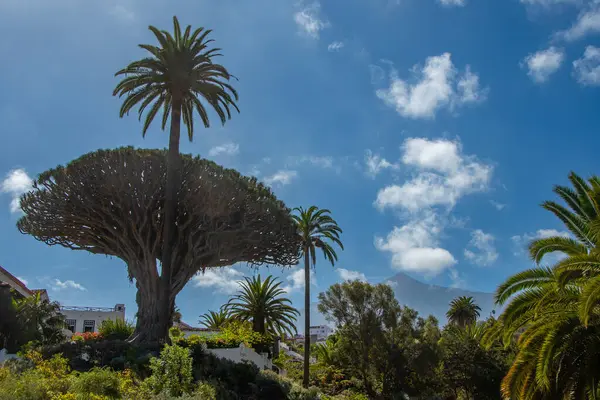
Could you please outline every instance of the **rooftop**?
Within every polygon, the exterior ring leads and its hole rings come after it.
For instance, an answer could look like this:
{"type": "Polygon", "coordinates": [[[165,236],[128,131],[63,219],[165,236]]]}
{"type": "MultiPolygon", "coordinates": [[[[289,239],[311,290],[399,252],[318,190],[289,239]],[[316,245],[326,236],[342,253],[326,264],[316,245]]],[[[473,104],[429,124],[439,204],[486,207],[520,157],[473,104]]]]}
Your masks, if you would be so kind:
{"type": "MultiPolygon", "coordinates": [[[[6,276],[10,279],[23,290],[30,295],[33,295],[33,293],[26,285],[13,275],[1,266],[0,267],[0,274],[2,274],[6,276]]],[[[10,282],[6,282],[9,283],[10,285],[10,282]]]]}
{"type": "Polygon", "coordinates": [[[174,322],[173,326],[185,331],[206,332],[214,332],[217,330],[207,328],[197,327],[193,327],[186,323],[182,321],[178,322],[174,322]]]}

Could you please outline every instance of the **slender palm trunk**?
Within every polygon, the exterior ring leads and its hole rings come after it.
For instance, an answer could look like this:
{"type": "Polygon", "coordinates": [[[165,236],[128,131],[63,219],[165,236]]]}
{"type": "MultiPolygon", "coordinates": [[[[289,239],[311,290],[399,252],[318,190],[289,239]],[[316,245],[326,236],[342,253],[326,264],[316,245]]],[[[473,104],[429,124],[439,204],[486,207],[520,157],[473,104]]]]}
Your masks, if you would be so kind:
{"type": "Polygon", "coordinates": [[[172,262],[172,255],[173,245],[176,228],[176,218],[178,201],[177,196],[181,181],[181,160],[179,152],[181,117],[181,99],[174,95],[172,99],[171,122],[167,163],[167,176],[165,196],[165,204],[162,251],[161,266],[161,286],[159,296],[159,309],[160,311],[158,331],[161,336],[161,339],[168,340],[168,332],[170,327],[171,315],[173,308],[171,304],[171,281],[173,269],[172,262]]]}
{"type": "Polygon", "coordinates": [[[310,348],[310,269],[309,252],[307,248],[304,249],[305,263],[305,321],[304,338],[305,336],[304,345],[304,366],[303,385],[306,389],[309,384],[309,370],[310,348]]]}

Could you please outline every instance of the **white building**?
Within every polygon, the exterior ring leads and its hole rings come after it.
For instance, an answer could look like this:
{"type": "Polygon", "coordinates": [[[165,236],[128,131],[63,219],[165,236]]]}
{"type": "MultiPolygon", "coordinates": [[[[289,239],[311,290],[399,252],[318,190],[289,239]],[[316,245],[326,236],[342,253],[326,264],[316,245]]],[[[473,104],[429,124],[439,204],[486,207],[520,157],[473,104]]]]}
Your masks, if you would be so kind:
{"type": "Polygon", "coordinates": [[[324,340],[333,333],[333,329],[328,326],[324,325],[321,325],[317,326],[312,326],[310,327],[310,331],[311,341],[313,341],[312,339],[315,335],[317,340],[317,341],[324,340]]]}
{"type": "Polygon", "coordinates": [[[116,304],[113,308],[93,307],[65,306],[61,306],[61,312],[65,317],[67,327],[72,333],[79,332],[98,332],[99,328],[103,321],[108,320],[125,320],[125,304],[116,304]]]}

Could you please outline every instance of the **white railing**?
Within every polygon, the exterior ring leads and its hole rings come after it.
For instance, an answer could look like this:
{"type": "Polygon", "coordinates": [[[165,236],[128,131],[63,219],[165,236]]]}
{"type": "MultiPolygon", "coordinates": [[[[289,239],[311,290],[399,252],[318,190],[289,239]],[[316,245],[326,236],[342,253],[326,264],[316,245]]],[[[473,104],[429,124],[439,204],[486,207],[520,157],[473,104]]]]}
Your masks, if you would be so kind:
{"type": "Polygon", "coordinates": [[[62,311],[90,311],[97,312],[95,311],[106,312],[111,312],[116,311],[115,308],[105,307],[90,307],[70,306],[61,306],[60,309],[62,311]]]}

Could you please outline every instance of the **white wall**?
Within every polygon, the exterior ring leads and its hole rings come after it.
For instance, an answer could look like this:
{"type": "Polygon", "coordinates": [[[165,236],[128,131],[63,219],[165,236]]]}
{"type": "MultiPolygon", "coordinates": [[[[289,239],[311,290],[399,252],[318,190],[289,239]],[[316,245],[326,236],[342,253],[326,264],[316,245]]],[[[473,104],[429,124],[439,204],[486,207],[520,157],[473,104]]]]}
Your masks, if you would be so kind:
{"type": "Polygon", "coordinates": [[[254,363],[261,370],[272,368],[272,361],[269,359],[267,354],[262,354],[256,353],[252,348],[248,348],[242,344],[237,348],[208,349],[207,351],[221,358],[227,359],[236,362],[240,362],[249,361],[254,363]]]}
{"type": "Polygon", "coordinates": [[[18,358],[16,354],[8,354],[5,349],[0,349],[0,364],[1,364],[5,361],[11,359],[18,358]]]}

